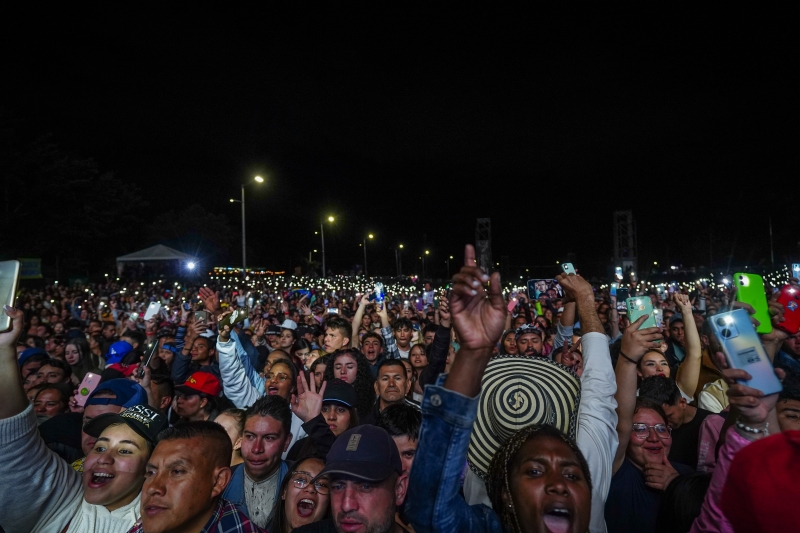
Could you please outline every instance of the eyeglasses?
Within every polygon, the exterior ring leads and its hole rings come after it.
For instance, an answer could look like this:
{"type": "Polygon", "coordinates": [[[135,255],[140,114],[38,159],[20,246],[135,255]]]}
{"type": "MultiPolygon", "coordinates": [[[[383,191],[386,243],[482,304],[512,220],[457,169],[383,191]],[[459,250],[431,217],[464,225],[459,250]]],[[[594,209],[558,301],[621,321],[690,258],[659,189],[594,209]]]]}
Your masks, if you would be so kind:
{"type": "Polygon", "coordinates": [[[670,437],[672,428],[664,424],[649,425],[642,423],[635,423],[632,425],[633,435],[637,438],[643,440],[647,438],[649,434],[649,430],[653,429],[658,437],[662,439],[666,439],[670,437]]]}
{"type": "Polygon", "coordinates": [[[291,379],[288,375],[282,373],[274,374],[270,372],[271,373],[268,373],[263,376],[265,380],[270,381],[274,379],[278,380],[277,381],[282,383],[287,381],[291,379]]]}
{"type": "MultiPolygon", "coordinates": [[[[293,472],[294,477],[291,481],[294,486],[299,489],[304,489],[311,483],[311,479],[307,476],[301,473],[293,472]]],[[[322,495],[327,495],[331,491],[327,480],[322,480],[317,480],[313,485],[316,492],[322,495]]]]}

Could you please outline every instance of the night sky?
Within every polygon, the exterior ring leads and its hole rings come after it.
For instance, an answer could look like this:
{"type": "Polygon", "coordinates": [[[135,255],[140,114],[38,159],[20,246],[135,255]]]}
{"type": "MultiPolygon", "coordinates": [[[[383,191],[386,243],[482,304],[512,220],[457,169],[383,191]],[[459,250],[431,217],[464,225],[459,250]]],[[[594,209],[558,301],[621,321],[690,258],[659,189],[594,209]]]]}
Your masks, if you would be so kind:
{"type": "Polygon", "coordinates": [[[640,265],[653,263],[717,264],[769,262],[768,218],[773,217],[776,263],[799,258],[796,197],[797,47],[789,32],[745,22],[725,24],[689,17],[671,20],[645,15],[632,24],[616,16],[603,24],[594,13],[542,22],[511,12],[440,17],[366,13],[324,21],[262,13],[225,14],[199,7],[197,12],[132,19],[126,14],[74,14],[18,25],[4,33],[4,116],[14,118],[20,135],[50,134],[62,147],[98,161],[101,167],[142,188],[153,212],[201,203],[208,211],[225,215],[239,234],[238,185],[260,173],[268,182],[248,188],[248,243],[254,255],[249,263],[283,270],[320,245],[314,232],[329,213],[338,220],[325,228],[329,267],[340,271],[362,261],[361,238],[371,231],[377,238],[368,247],[371,273],[394,273],[394,247],[404,243],[404,272],[421,271],[417,257],[424,248],[432,251],[429,272],[444,276],[446,255],[461,256],[464,242],[473,242],[476,217],[492,217],[494,259],[507,255],[512,265],[552,265],[574,252],[577,268],[602,275],[612,255],[612,211],[632,208],[638,227],[640,265]]]}

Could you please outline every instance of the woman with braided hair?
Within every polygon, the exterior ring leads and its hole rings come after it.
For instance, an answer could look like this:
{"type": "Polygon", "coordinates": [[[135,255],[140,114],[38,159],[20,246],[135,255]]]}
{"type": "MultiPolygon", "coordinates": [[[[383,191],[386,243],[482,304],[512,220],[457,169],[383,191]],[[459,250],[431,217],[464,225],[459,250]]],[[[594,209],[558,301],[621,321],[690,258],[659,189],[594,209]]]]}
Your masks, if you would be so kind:
{"type": "MultiPolygon", "coordinates": [[[[453,531],[476,533],[526,532],[585,533],[590,531],[593,495],[590,468],[574,440],[552,425],[530,424],[497,436],[496,447],[484,446],[475,448],[475,460],[470,460],[470,470],[479,463],[487,465],[480,475],[485,482],[490,507],[483,503],[469,504],[460,493],[462,476],[480,408],[482,380],[495,344],[501,337],[507,311],[502,295],[499,274],[486,275],[476,266],[474,247],[466,246],[465,265],[454,277],[450,297],[450,308],[461,345],[447,378],[426,387],[421,408],[423,419],[414,465],[410,472],[405,512],[416,532],[453,531]]],[[[554,367],[548,375],[557,376],[567,371],[554,367]]],[[[593,296],[586,300],[594,311],[593,296]]]]}

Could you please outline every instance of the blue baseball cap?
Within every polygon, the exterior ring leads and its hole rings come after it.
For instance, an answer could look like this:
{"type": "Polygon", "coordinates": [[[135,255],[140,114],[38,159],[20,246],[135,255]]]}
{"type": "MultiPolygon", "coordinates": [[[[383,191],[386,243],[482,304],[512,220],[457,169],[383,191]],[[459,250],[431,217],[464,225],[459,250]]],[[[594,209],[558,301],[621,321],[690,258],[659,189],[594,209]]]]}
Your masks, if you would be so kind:
{"type": "Polygon", "coordinates": [[[133,350],[133,346],[129,343],[125,341],[118,341],[113,343],[105,356],[106,361],[106,365],[110,365],[120,363],[125,356],[133,350]]]}
{"type": "Polygon", "coordinates": [[[49,355],[44,349],[35,347],[31,347],[23,351],[20,355],[18,361],[19,366],[22,367],[27,359],[31,356],[37,354],[41,354],[49,357],[49,355]]]}
{"type": "Polygon", "coordinates": [[[141,404],[147,404],[147,394],[144,388],[137,383],[128,379],[121,378],[117,379],[113,379],[99,383],[97,387],[88,397],[85,405],[115,405],[126,408],[141,404]],[[117,398],[93,398],[99,391],[109,391],[115,394],[117,398]]]}
{"type": "Polygon", "coordinates": [[[371,425],[362,425],[342,433],[335,441],[327,455],[325,467],[316,478],[324,475],[339,474],[376,482],[385,480],[393,473],[402,474],[402,464],[397,446],[391,436],[382,428],[371,425]]]}

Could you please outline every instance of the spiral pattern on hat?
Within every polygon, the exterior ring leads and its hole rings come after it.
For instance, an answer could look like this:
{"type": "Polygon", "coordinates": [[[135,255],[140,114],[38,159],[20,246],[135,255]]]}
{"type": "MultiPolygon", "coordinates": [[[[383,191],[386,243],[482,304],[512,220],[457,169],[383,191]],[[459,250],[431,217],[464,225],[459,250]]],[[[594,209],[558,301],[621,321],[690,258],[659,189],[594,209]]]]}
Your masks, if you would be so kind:
{"type": "Polygon", "coordinates": [[[572,370],[544,357],[533,357],[505,355],[495,357],[489,362],[482,380],[482,392],[476,420],[473,426],[468,453],[468,461],[472,470],[484,480],[496,450],[517,431],[532,424],[553,425],[574,439],[580,395],[580,381],[572,370]]]}

